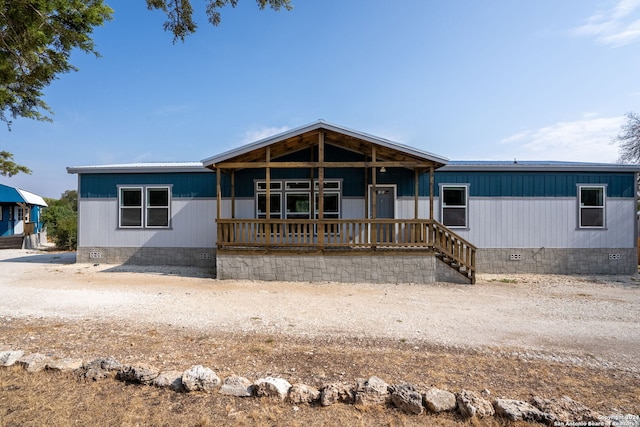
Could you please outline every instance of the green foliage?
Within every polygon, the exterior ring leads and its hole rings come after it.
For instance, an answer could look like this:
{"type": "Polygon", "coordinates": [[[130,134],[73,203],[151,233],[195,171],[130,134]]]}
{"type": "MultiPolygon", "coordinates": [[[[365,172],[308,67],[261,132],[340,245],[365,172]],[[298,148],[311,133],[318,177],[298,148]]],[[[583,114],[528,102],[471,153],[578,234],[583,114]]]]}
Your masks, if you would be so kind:
{"type": "MultiPolygon", "coordinates": [[[[174,37],[174,42],[178,40],[184,41],[185,37],[195,32],[197,28],[197,24],[193,20],[193,9],[191,4],[191,0],[147,0],[147,5],[149,10],[156,9],[161,10],[167,15],[168,19],[164,25],[164,29],[173,33],[174,37]]],[[[232,8],[237,6],[238,0],[207,0],[206,11],[210,23],[215,26],[219,25],[221,18],[219,9],[230,4],[232,8]]],[[[274,10],[279,10],[283,8],[290,11],[292,9],[291,0],[256,0],[258,5],[261,10],[268,6],[274,10]]]]}
{"type": "Polygon", "coordinates": [[[45,200],[49,206],[44,211],[42,215],[42,221],[46,226],[48,236],[51,238],[58,248],[69,250],[75,250],[77,246],[77,191],[73,190],[69,190],[64,192],[59,200],[47,198],[45,200]]]}
{"type": "Polygon", "coordinates": [[[31,174],[31,170],[24,166],[17,164],[13,161],[13,155],[6,151],[0,151],[0,175],[10,177],[19,173],[31,174]]]}
{"type": "Polygon", "coordinates": [[[71,53],[76,49],[99,56],[90,35],[95,27],[100,26],[112,16],[113,10],[101,0],[0,0],[0,120],[10,126],[11,120],[20,117],[48,121],[52,119],[46,114],[53,112],[43,99],[43,89],[51,83],[59,74],[77,70],[69,61],[71,53]]]}

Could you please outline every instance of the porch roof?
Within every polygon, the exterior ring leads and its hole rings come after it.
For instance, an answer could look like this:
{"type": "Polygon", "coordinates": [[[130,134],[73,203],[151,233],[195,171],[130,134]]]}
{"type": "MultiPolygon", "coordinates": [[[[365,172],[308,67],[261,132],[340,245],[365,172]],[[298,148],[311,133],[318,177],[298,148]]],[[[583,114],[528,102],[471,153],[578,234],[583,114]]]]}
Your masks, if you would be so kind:
{"type": "Polygon", "coordinates": [[[0,184],[0,202],[17,203],[26,203],[30,205],[36,205],[45,207],[48,205],[41,196],[19,188],[0,184]]]}
{"type": "Polygon", "coordinates": [[[321,131],[325,132],[325,143],[367,155],[371,153],[371,147],[376,146],[376,156],[378,161],[428,163],[437,168],[446,165],[450,159],[427,152],[382,138],[329,123],[323,120],[319,120],[313,123],[272,136],[254,142],[202,160],[203,166],[214,169],[221,163],[236,163],[259,162],[264,160],[266,147],[270,147],[271,158],[274,159],[293,152],[316,145],[318,141],[318,135],[321,131]]]}

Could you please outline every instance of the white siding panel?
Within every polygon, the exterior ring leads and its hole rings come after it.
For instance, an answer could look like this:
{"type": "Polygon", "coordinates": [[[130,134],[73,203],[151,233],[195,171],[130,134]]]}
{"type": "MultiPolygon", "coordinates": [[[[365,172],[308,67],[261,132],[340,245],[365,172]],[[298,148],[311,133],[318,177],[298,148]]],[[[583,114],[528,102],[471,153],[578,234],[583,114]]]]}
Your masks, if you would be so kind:
{"type": "Polygon", "coordinates": [[[79,234],[79,246],[118,247],[214,247],[216,235],[215,217],[216,213],[216,200],[174,199],[171,206],[172,210],[171,229],[118,229],[118,212],[116,199],[106,199],[104,200],[81,200],[79,206],[79,219],[81,228],[79,234]]]}
{"type": "Polygon", "coordinates": [[[364,198],[344,198],[343,196],[341,210],[342,208],[342,218],[347,219],[361,219],[365,218],[365,202],[364,198]]]}
{"type": "Polygon", "coordinates": [[[454,230],[463,237],[481,248],[532,248],[536,247],[559,248],[604,248],[608,247],[623,248],[634,247],[633,235],[635,212],[633,199],[607,199],[607,229],[577,229],[577,203],[575,198],[531,198],[527,199],[509,198],[492,199],[486,198],[471,198],[469,202],[469,230],[454,230]]]}
{"type": "MultiPolygon", "coordinates": [[[[415,200],[412,196],[411,198],[399,198],[396,203],[396,218],[401,219],[413,219],[415,216],[415,200]]],[[[429,218],[429,198],[420,198],[418,204],[418,218],[424,219],[429,218]]]]}

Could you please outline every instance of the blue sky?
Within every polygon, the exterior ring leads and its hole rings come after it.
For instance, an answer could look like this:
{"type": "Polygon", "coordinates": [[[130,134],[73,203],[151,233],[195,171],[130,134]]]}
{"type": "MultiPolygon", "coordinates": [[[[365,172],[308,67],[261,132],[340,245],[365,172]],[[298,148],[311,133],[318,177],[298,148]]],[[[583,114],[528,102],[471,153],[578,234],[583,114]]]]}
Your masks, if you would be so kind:
{"type": "Polygon", "coordinates": [[[455,160],[550,160],[616,162],[619,149],[609,141],[617,134],[628,111],[640,112],[640,0],[497,0],[481,2],[474,0],[437,1],[433,0],[293,0],[294,11],[260,11],[253,0],[242,0],[236,9],[223,8],[221,26],[214,28],[207,24],[202,0],[193,0],[200,28],[197,33],[174,45],[170,34],[163,31],[164,15],[146,9],[145,0],[105,0],[115,10],[114,19],[93,33],[101,58],[78,53],[71,58],[80,71],[60,76],[46,91],[46,101],[55,111],[54,124],[17,119],[10,130],[0,128],[0,149],[12,151],[16,161],[32,168],[34,174],[0,178],[0,183],[20,187],[47,197],[59,197],[64,190],[76,188],[77,177],[66,173],[67,166],[164,161],[197,161],[255,140],[320,119],[402,143],[455,160]]]}

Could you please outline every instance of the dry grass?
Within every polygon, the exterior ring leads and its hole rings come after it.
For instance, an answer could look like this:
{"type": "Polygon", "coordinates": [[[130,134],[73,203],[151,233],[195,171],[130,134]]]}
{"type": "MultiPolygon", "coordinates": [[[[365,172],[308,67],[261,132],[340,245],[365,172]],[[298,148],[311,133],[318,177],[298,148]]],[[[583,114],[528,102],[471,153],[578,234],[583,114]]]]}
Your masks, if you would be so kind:
{"type": "MultiPolygon", "coordinates": [[[[466,351],[436,347],[425,343],[347,338],[306,339],[284,335],[235,334],[211,333],[181,328],[163,328],[156,326],[138,326],[129,329],[127,325],[79,320],[75,322],[50,322],[34,320],[7,320],[0,327],[0,349],[10,348],[65,357],[80,357],[86,360],[112,355],[125,364],[145,362],[163,369],[183,370],[195,364],[207,365],[223,377],[235,374],[254,380],[267,375],[281,376],[292,383],[301,382],[318,387],[334,381],[353,381],[375,375],[390,383],[409,382],[421,387],[435,386],[456,392],[463,388],[478,391],[489,388],[493,396],[528,400],[533,394],[547,397],[567,395],[605,414],[614,412],[640,414],[640,376],[636,373],[613,369],[584,367],[541,360],[526,360],[486,351],[466,351]]],[[[327,408],[300,406],[266,400],[233,398],[216,394],[193,393],[185,394],[147,386],[130,385],[109,379],[97,382],[79,382],[71,374],[47,373],[29,374],[19,368],[0,369],[0,426],[50,426],[87,425],[95,426],[246,425],[266,426],[279,425],[303,426],[326,425],[367,426],[373,425],[404,426],[425,425],[426,416],[405,415],[389,407],[357,408],[351,405],[337,404],[327,408]]],[[[454,414],[427,416],[430,425],[480,425],[477,421],[465,422],[454,414]]],[[[508,424],[499,420],[490,420],[495,425],[508,424]]]]}

